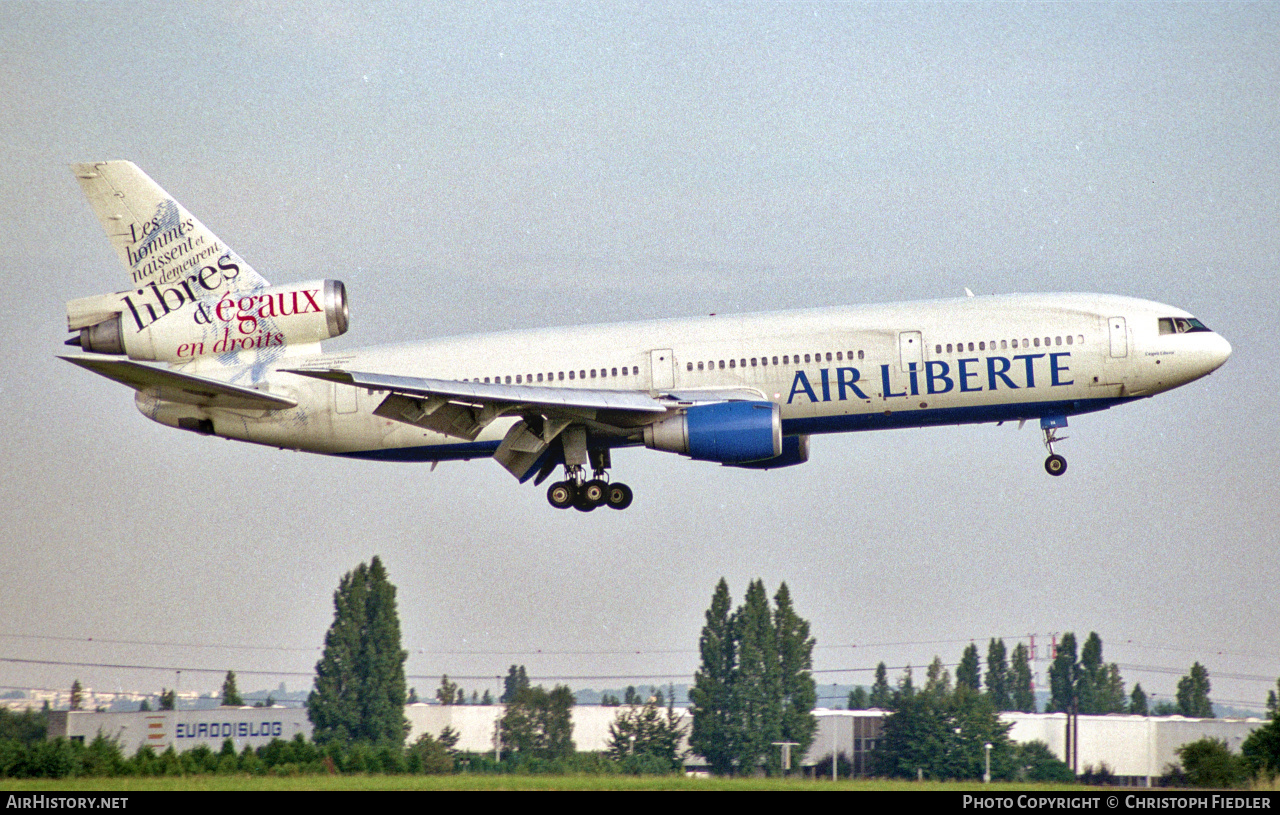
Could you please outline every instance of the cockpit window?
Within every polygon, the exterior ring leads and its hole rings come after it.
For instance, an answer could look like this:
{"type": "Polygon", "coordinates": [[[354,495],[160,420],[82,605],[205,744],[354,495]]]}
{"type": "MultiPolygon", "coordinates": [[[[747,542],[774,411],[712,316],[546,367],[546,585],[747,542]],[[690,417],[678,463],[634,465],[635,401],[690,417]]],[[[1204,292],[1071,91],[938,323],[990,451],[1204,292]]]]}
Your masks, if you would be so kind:
{"type": "Polygon", "coordinates": [[[1202,322],[1195,318],[1173,317],[1175,318],[1158,318],[1158,324],[1159,334],[1207,332],[1211,331],[1202,322]]]}

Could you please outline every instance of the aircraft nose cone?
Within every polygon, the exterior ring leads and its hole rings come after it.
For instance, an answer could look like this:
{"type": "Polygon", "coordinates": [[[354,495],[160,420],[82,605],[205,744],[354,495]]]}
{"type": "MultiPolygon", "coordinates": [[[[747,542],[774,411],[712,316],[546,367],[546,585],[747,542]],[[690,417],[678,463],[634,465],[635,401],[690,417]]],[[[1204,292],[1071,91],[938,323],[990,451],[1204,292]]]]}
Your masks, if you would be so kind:
{"type": "Polygon", "coordinates": [[[1207,366],[1206,373],[1215,370],[1225,363],[1232,353],[1232,345],[1224,338],[1216,333],[1207,338],[1206,346],[1207,366]]]}

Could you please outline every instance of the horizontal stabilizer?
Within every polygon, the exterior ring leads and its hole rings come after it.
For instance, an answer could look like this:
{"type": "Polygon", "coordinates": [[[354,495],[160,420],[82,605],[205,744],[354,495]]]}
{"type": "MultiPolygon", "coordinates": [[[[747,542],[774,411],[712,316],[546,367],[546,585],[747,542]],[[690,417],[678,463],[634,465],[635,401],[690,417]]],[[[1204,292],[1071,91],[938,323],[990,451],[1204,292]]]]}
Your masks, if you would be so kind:
{"type": "Polygon", "coordinates": [[[61,356],[62,359],[139,391],[149,391],[162,400],[209,407],[250,410],[277,410],[295,407],[298,403],[292,399],[204,377],[181,373],[128,360],[87,356],[61,356]]]}

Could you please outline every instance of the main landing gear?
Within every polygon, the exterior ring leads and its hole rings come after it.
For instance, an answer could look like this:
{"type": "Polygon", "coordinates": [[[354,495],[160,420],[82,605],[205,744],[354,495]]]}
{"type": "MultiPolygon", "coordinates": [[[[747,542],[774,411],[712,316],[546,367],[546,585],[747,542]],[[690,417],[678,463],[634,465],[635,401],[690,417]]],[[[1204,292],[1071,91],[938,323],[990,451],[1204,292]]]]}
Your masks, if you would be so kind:
{"type": "Polygon", "coordinates": [[[1041,425],[1044,436],[1044,443],[1049,453],[1044,465],[1047,473],[1055,477],[1063,475],[1067,469],[1067,462],[1064,457],[1054,452],[1053,446],[1055,442],[1062,441],[1069,437],[1057,435],[1057,430],[1067,426],[1066,417],[1046,417],[1041,419],[1041,425]]]}
{"type": "Polygon", "coordinates": [[[581,462],[588,457],[592,468],[592,477],[587,480],[584,467],[580,464],[565,464],[566,479],[552,484],[547,491],[548,502],[555,508],[564,509],[571,506],[583,512],[589,512],[600,506],[606,506],[619,510],[626,509],[633,501],[633,492],[627,485],[608,481],[607,470],[612,463],[609,448],[600,448],[588,451],[586,456],[577,459],[581,462]]]}
{"type": "Polygon", "coordinates": [[[547,492],[547,497],[550,504],[557,509],[565,509],[571,506],[583,512],[589,512],[602,505],[619,510],[626,509],[633,501],[633,492],[627,485],[620,483],[612,483],[606,480],[607,476],[603,470],[596,470],[590,480],[586,480],[581,467],[567,468],[567,480],[552,483],[547,492]]]}

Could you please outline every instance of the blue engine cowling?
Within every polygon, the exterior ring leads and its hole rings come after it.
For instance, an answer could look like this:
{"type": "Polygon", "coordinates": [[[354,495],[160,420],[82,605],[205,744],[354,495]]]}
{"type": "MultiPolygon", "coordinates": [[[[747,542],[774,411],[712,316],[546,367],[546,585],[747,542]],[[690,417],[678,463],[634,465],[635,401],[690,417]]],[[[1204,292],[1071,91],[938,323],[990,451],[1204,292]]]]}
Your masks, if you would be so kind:
{"type": "Polygon", "coordinates": [[[810,439],[809,435],[784,436],[781,454],[773,458],[758,461],[738,463],[726,465],[743,468],[766,470],[797,465],[807,462],[809,458],[810,439]]]}
{"type": "Polygon", "coordinates": [[[734,465],[765,461],[781,456],[783,449],[780,410],[776,404],[766,401],[735,401],[692,406],[644,428],[644,442],[647,447],[683,454],[695,459],[734,465]]]}

